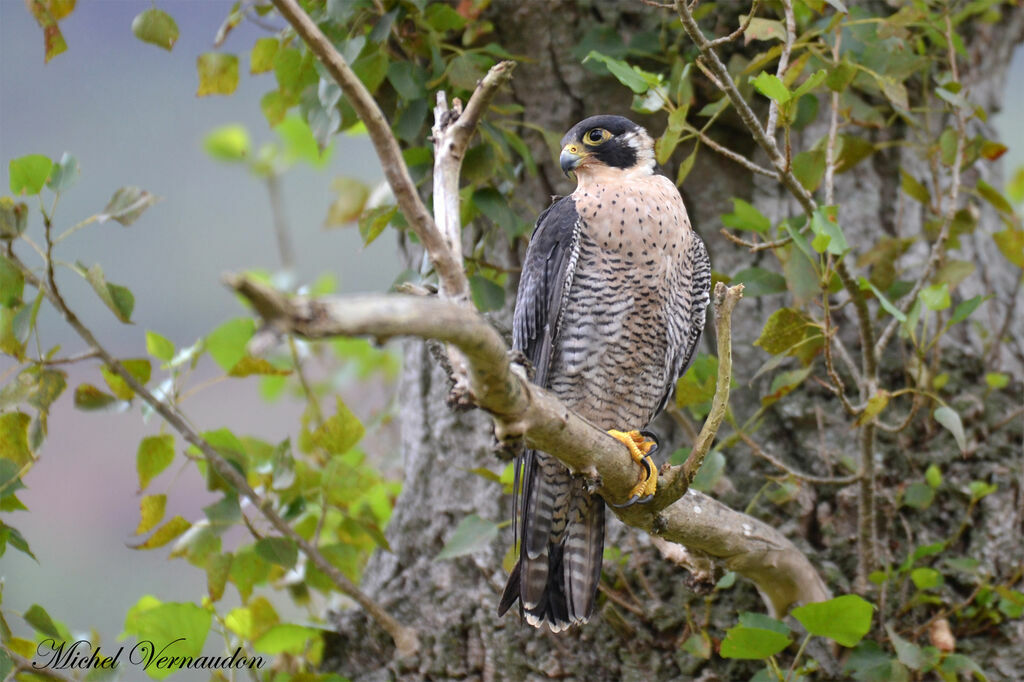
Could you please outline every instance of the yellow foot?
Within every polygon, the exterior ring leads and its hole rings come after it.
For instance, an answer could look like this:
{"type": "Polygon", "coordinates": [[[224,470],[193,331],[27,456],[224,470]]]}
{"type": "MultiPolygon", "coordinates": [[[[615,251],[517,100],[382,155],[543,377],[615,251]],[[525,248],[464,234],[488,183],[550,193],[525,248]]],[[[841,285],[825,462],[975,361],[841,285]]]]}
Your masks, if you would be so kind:
{"type": "Polygon", "coordinates": [[[649,501],[653,496],[656,490],[658,474],[657,468],[649,454],[657,448],[658,444],[656,440],[648,439],[645,434],[638,431],[624,432],[612,429],[607,433],[626,445],[635,461],[643,466],[645,471],[644,479],[637,484],[630,492],[630,499],[622,505],[612,505],[618,507],[630,506],[636,503],[649,501]]]}

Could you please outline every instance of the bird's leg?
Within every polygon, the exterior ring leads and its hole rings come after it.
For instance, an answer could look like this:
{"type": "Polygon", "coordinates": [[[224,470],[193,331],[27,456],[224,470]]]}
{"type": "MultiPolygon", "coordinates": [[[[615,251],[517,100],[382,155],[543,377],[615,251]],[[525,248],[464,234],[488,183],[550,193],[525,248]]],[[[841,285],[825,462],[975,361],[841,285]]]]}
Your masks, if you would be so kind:
{"type": "Polygon", "coordinates": [[[612,429],[606,432],[627,446],[634,460],[645,468],[645,477],[630,492],[630,498],[622,505],[609,504],[618,508],[627,507],[639,502],[643,503],[652,499],[657,486],[658,471],[650,454],[657,450],[659,444],[654,434],[648,431],[632,431],[624,432],[612,429]]]}

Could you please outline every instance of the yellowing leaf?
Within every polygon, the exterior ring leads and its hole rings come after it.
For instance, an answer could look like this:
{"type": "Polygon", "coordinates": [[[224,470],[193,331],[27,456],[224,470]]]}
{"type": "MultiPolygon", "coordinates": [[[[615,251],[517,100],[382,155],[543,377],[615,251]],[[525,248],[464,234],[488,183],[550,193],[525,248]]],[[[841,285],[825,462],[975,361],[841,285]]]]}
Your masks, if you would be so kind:
{"type": "Polygon", "coordinates": [[[167,468],[174,458],[174,438],[169,434],[146,437],[140,443],[137,451],[136,462],[140,490],[146,488],[151,480],[167,468]]]}
{"type": "Polygon", "coordinates": [[[170,542],[190,528],[191,524],[181,516],[176,516],[160,528],[146,541],[138,545],[130,546],[132,549],[145,550],[162,547],[170,542]]]}
{"type": "Polygon", "coordinates": [[[231,54],[211,52],[197,56],[197,67],[199,82],[197,96],[218,95],[230,95],[236,90],[239,78],[237,56],[231,54]]]}
{"type": "Polygon", "coordinates": [[[351,412],[340,398],[336,398],[336,413],[327,420],[311,434],[311,441],[314,446],[322,448],[331,454],[340,454],[346,452],[360,440],[364,434],[365,429],[359,420],[351,412]]]}
{"type": "Polygon", "coordinates": [[[0,458],[12,460],[19,468],[31,462],[33,458],[28,439],[28,428],[31,420],[28,414],[17,411],[0,414],[0,458]]]}
{"type": "Polygon", "coordinates": [[[869,398],[863,411],[858,417],[855,424],[859,426],[869,422],[884,410],[891,398],[891,393],[881,388],[876,394],[869,398]]]}
{"type": "Polygon", "coordinates": [[[142,535],[153,529],[163,518],[166,507],[166,495],[162,494],[152,495],[144,496],[140,503],[140,521],[135,531],[135,535],[142,535]]]}

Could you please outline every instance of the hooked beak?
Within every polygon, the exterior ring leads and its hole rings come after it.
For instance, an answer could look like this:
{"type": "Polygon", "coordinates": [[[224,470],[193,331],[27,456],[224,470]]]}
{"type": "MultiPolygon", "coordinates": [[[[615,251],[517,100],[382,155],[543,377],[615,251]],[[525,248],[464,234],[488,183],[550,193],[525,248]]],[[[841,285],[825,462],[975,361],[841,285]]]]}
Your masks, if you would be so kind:
{"type": "Polygon", "coordinates": [[[569,143],[562,148],[559,159],[561,168],[564,174],[568,177],[570,172],[576,168],[589,153],[581,149],[581,146],[575,143],[569,143]]]}

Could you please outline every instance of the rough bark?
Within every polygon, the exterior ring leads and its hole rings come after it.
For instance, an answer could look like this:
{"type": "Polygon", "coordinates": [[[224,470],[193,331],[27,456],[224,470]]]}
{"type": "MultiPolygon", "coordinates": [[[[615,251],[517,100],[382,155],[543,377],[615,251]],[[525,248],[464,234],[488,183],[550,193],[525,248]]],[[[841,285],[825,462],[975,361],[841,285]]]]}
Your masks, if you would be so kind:
{"type": "MultiPolygon", "coordinates": [[[[590,625],[559,637],[524,626],[512,615],[497,620],[494,610],[506,575],[500,564],[512,541],[510,529],[472,557],[434,561],[460,519],[471,513],[498,522],[511,517],[511,497],[471,470],[483,466],[499,474],[506,464],[498,457],[490,419],[480,411],[453,412],[446,403],[449,380],[422,342],[407,341],[399,400],[405,484],[387,532],[392,552],[377,552],[364,572],[363,588],[400,620],[423,632],[421,652],[414,658],[396,659],[389,639],[356,608],[340,611],[325,666],[357,679],[677,679],[698,675],[704,662],[680,650],[688,608],[703,611],[704,584],[661,556],[646,536],[610,519],[608,546],[631,552],[625,563],[605,561],[606,585],[617,597],[604,599],[590,625]]],[[[626,36],[661,23],[658,9],[614,0],[494,0],[490,9],[500,43],[511,53],[531,56],[517,67],[511,97],[524,107],[523,119],[556,132],[595,112],[629,114],[630,96],[616,82],[585,69],[573,49],[591,27],[608,25],[626,36]]],[[[781,187],[705,150],[683,189],[691,217],[708,244],[716,272],[731,273],[773,256],[747,253],[718,236],[719,216],[729,211],[728,197],[745,196],[772,218],[799,210],[781,187]]],[[[829,462],[857,455],[847,422],[831,393],[807,389],[799,399],[780,402],[769,414],[761,435],[773,454],[811,474],[830,475],[829,462]]],[[[842,547],[854,534],[853,486],[838,490],[806,488],[766,519],[786,531],[797,545],[826,567],[837,591],[847,590],[853,566],[840,564],[851,556],[842,547]]],[[[844,209],[840,219],[851,244],[870,243],[878,231],[911,233],[911,215],[896,223],[900,166],[917,162],[893,147],[837,178],[837,196],[844,209]]],[[[990,112],[998,109],[1006,66],[1024,25],[1024,10],[1016,9],[998,26],[984,26],[968,39],[973,65],[965,76],[990,112]]],[[[938,435],[924,414],[900,438],[879,438],[883,461],[893,466],[878,481],[884,490],[893,491],[912,468],[924,465],[938,435]],[[909,450],[919,454],[908,463],[898,455],[909,450]]],[[[971,258],[986,266],[974,274],[975,286],[998,290],[1002,305],[991,304],[992,326],[1001,323],[1018,275],[989,252],[987,234],[999,229],[993,216],[983,214],[971,258]]],[[[743,508],[773,470],[739,444],[727,451],[726,478],[715,492],[720,501],[743,508]]],[[[763,297],[749,302],[734,331],[736,380],[742,388],[766,357],[750,345],[781,298],[763,297]]],[[[536,215],[552,195],[570,191],[540,134],[526,135],[541,169],[538,177],[525,177],[516,197],[521,212],[536,215]]],[[[1014,495],[1021,496],[1020,463],[1015,475],[977,511],[974,522],[980,529],[1001,516],[1010,519],[993,525],[1019,538],[1024,528],[1014,495]]],[[[731,627],[737,611],[762,609],[753,588],[746,582],[715,603],[708,615],[713,626],[731,627]]],[[[965,537],[973,556],[992,556],[991,561],[1021,561],[1020,546],[1007,548],[1005,536],[986,531],[965,537]]],[[[994,439],[978,436],[979,459],[998,469],[996,459],[1019,435],[1019,426],[1000,431],[994,439]]],[[[736,391],[732,407],[741,418],[751,414],[764,387],[736,391]]],[[[754,672],[749,664],[715,661],[717,679],[747,678],[754,672]]],[[[836,316],[852,349],[858,345],[853,322],[843,311],[836,316]]],[[[520,255],[492,244],[491,262],[515,264],[520,255]]],[[[738,130],[727,142],[736,150],[753,153],[749,139],[738,130]]],[[[898,510],[882,505],[883,524],[897,524],[898,510]]],[[[664,127],[663,117],[639,118],[656,134],[664,127]]],[[[795,144],[812,144],[823,130],[808,130],[795,144]]],[[[1010,393],[1004,393],[987,424],[998,419],[1010,393]]],[[[887,548],[894,557],[906,551],[907,538],[887,548]]],[[[494,317],[498,327],[508,327],[509,307],[494,317]]],[[[737,12],[730,8],[720,21],[724,29],[737,12]]],[[[1012,653],[996,666],[1012,671],[1012,653]]],[[[667,423],[669,449],[679,437],[667,423]]],[[[1014,356],[1003,352],[1007,369],[1014,369],[1014,356]]],[[[975,470],[961,473],[967,480],[983,476],[975,470]]],[[[965,386],[979,377],[965,372],[965,386]]]]}

